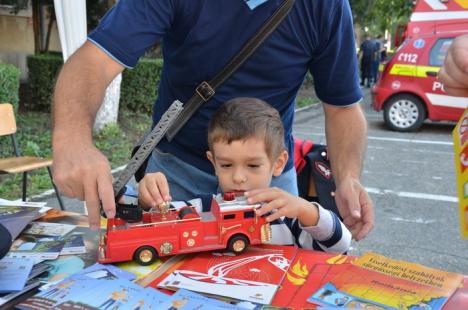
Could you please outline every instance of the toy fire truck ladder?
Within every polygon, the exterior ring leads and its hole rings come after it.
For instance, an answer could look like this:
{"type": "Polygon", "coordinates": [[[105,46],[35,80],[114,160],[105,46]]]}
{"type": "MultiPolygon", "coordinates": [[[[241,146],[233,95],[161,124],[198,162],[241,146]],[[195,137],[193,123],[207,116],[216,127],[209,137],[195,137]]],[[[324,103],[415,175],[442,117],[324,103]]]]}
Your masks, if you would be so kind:
{"type": "MultiPolygon", "coordinates": [[[[160,120],[153,129],[146,137],[136,153],[133,156],[125,168],[120,174],[117,179],[113,184],[113,188],[115,196],[115,201],[117,202],[124,192],[125,186],[131,178],[140,167],[156,146],[164,136],[169,128],[172,126],[175,120],[183,109],[183,105],[181,101],[175,100],[168,109],[162,116],[160,120]]],[[[135,206],[131,207],[127,207],[126,205],[118,205],[116,212],[118,216],[124,219],[132,219],[132,209],[135,209],[135,206]]]]}

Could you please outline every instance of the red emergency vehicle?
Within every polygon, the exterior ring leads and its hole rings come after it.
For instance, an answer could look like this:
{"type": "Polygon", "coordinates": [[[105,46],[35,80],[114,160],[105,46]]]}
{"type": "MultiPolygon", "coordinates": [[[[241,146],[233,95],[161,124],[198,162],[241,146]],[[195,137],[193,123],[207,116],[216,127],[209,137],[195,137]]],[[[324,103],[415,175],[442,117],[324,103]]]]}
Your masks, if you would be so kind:
{"type": "Polygon", "coordinates": [[[441,82],[437,79],[437,75],[444,61],[448,49],[454,38],[463,34],[468,34],[468,0],[421,0],[417,1],[406,30],[406,39],[393,56],[385,65],[379,81],[372,90],[373,108],[377,111],[383,110],[385,124],[391,129],[398,131],[413,131],[418,129],[426,119],[434,121],[457,121],[468,106],[468,98],[463,98],[450,96],[445,93],[441,82]]]}
{"type": "Polygon", "coordinates": [[[255,211],[260,205],[247,205],[245,196],[234,193],[227,193],[223,195],[213,196],[210,212],[198,212],[193,206],[188,206],[178,209],[170,209],[158,212],[145,212],[140,222],[130,223],[118,218],[108,219],[106,233],[100,237],[98,262],[105,263],[134,260],[141,265],[148,265],[155,261],[157,257],[219,249],[226,249],[237,254],[243,252],[248,246],[268,242],[271,238],[271,229],[264,216],[258,216],[255,211]]]}

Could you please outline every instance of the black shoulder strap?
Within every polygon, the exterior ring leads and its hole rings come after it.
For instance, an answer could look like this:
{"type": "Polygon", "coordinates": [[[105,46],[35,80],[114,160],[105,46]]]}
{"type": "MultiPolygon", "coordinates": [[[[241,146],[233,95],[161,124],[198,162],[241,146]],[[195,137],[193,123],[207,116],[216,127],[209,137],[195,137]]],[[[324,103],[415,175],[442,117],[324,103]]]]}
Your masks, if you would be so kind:
{"type": "Polygon", "coordinates": [[[279,25],[287,15],[293,6],[295,0],[284,0],[283,4],[267,20],[257,32],[216,76],[208,82],[204,81],[196,87],[195,93],[192,96],[184,105],[184,109],[180,114],[166,134],[166,138],[171,141],[177,133],[204,102],[207,102],[215,93],[216,89],[240,67],[279,25]]]}

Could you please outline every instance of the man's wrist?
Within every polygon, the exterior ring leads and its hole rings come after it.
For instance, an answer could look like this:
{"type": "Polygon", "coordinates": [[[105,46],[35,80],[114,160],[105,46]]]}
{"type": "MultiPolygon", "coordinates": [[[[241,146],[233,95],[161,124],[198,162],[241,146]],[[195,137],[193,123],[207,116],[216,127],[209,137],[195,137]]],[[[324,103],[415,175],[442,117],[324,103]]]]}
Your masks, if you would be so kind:
{"type": "Polygon", "coordinates": [[[360,182],[360,176],[359,174],[355,175],[357,174],[348,173],[348,174],[337,176],[335,176],[335,180],[334,178],[337,187],[341,185],[340,184],[351,181],[352,182],[360,182]]]}
{"type": "Polygon", "coordinates": [[[86,130],[80,129],[81,133],[76,130],[63,130],[55,128],[52,135],[52,148],[55,150],[59,150],[64,147],[68,147],[71,145],[82,145],[86,144],[93,145],[92,139],[92,135],[91,130],[86,130]]]}

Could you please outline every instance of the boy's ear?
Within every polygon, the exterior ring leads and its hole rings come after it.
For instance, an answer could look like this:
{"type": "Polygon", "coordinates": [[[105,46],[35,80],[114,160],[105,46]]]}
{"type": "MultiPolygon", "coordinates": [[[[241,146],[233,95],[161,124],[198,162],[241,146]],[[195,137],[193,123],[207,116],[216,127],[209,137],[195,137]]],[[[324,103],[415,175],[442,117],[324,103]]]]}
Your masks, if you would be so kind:
{"type": "Polygon", "coordinates": [[[281,175],[286,164],[289,158],[288,153],[286,150],[283,150],[280,154],[276,160],[274,164],[273,171],[273,176],[277,176],[281,175]]]}
{"type": "Polygon", "coordinates": [[[212,151],[207,151],[206,153],[207,159],[211,162],[214,167],[215,167],[214,158],[212,153],[210,152],[212,151]]]}

